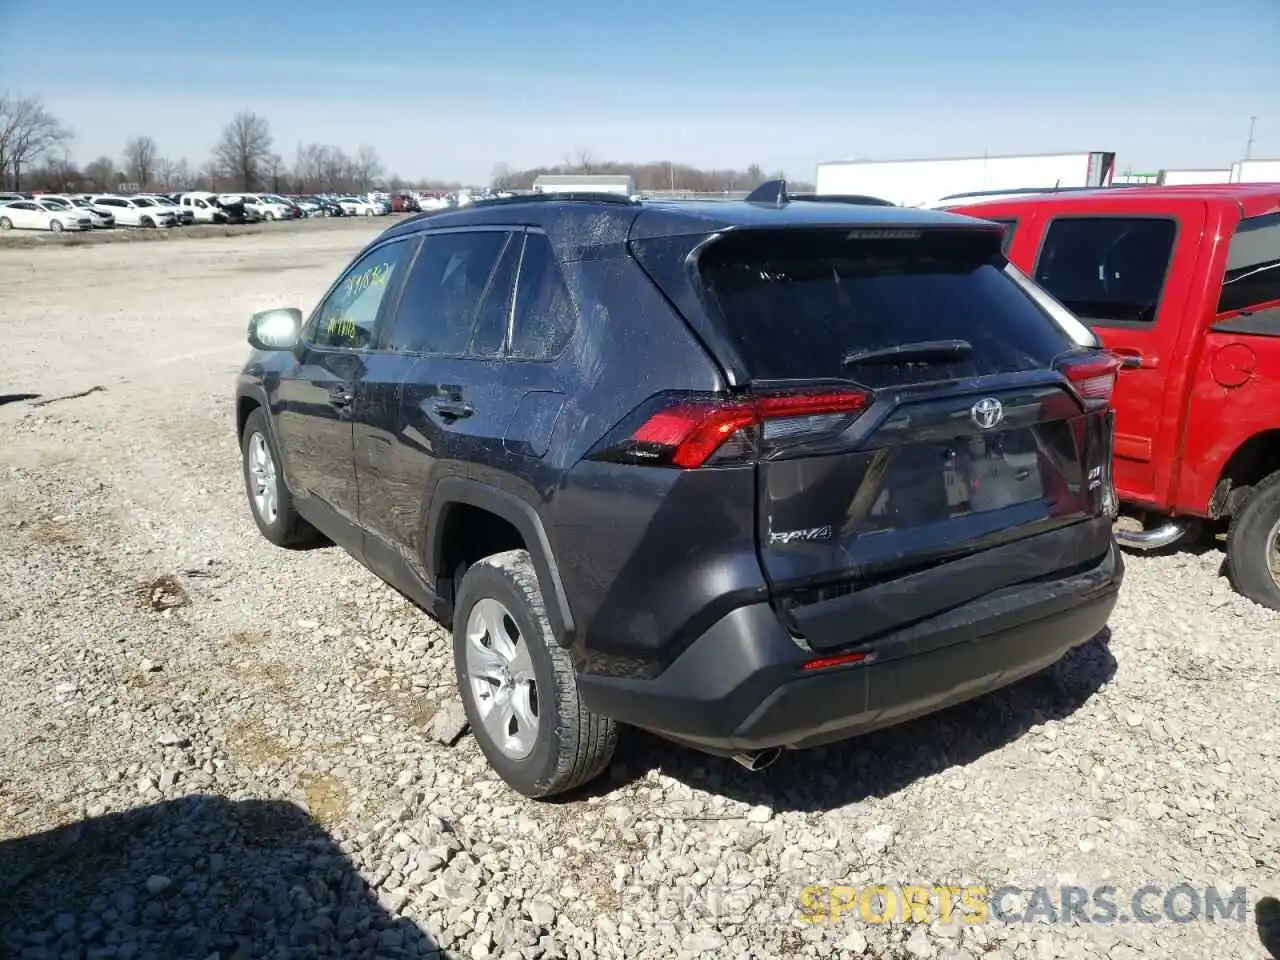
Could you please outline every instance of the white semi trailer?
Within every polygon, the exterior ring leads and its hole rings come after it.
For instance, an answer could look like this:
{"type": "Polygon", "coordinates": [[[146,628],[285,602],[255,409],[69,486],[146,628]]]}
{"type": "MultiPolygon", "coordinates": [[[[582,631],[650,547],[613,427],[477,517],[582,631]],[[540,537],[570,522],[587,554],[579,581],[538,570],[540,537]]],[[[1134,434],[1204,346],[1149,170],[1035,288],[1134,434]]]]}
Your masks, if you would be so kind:
{"type": "Polygon", "coordinates": [[[1250,159],[1238,161],[1231,167],[1230,182],[1237,183],[1263,183],[1280,182],[1280,159],[1250,159]]]}
{"type": "Polygon", "coordinates": [[[1059,154],[994,156],[944,159],[830,161],[818,164],[814,192],[821,195],[863,195],[875,196],[901,206],[918,207],[939,206],[945,200],[962,195],[968,200],[975,195],[1071,188],[1105,187],[1110,185],[1115,171],[1115,153],[1102,150],[1059,154]]]}
{"type": "Polygon", "coordinates": [[[1208,184],[1220,184],[1230,182],[1231,170],[1227,168],[1220,169],[1165,169],[1160,171],[1159,175],[1158,184],[1172,186],[1208,184]]]}

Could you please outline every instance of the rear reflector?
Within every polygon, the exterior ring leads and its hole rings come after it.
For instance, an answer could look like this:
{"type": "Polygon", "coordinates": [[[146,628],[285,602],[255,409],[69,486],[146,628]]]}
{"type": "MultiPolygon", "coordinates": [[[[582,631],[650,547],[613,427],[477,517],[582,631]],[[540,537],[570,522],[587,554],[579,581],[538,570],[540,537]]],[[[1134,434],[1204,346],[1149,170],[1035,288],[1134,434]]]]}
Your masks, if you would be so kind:
{"type": "Polygon", "coordinates": [[[776,447],[845,428],[870,404],[870,395],[860,390],[829,391],[764,395],[739,398],[710,398],[666,397],[644,405],[633,429],[627,424],[611,433],[588,457],[594,459],[690,469],[713,463],[747,462],[759,453],[761,443],[776,447]]]}
{"type": "Polygon", "coordinates": [[[874,653],[860,652],[814,659],[804,663],[801,669],[805,671],[823,670],[842,666],[868,662],[874,659],[874,653]]]}
{"type": "Polygon", "coordinates": [[[1109,353],[1091,352],[1083,355],[1077,355],[1058,364],[1059,369],[1071,384],[1076,393],[1088,408],[1104,408],[1110,404],[1121,363],[1119,358],[1109,353]]]}

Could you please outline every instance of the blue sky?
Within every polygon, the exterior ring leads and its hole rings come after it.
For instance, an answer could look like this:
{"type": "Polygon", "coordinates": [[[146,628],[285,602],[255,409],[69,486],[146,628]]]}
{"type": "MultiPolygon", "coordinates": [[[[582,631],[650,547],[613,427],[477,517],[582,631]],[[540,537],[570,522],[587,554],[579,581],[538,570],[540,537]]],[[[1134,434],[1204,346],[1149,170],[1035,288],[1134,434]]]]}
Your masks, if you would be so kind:
{"type": "Polygon", "coordinates": [[[37,95],[76,132],[73,157],[119,156],[126,138],[153,135],[164,155],[202,163],[231,114],[248,109],[269,119],[279,153],[290,162],[300,141],[377,147],[390,173],[484,181],[498,160],[519,167],[555,162],[582,149],[598,158],[687,161],[698,165],[779,168],[796,178],[811,179],[817,161],[1089,150],[1116,150],[1119,169],[1228,165],[1243,156],[1251,115],[1257,115],[1253,156],[1280,157],[1280,0],[1131,0],[1114,4],[979,0],[860,4],[828,0],[794,5],[756,0],[683,2],[436,0],[339,3],[334,0],[190,3],[177,0],[0,0],[0,91],[37,95]]]}

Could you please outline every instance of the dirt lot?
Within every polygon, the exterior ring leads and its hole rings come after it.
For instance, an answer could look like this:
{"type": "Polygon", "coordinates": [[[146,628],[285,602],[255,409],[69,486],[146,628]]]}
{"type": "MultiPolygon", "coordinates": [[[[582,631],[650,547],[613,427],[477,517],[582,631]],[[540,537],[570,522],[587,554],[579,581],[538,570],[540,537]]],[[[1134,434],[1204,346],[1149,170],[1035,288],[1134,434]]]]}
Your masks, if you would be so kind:
{"type": "Polygon", "coordinates": [[[1279,618],[1231,594],[1216,551],[1133,559],[1112,634],[1010,691],[848,745],[790,756],[758,775],[635,734],[597,789],[561,804],[528,803],[502,788],[468,736],[451,747],[432,738],[434,720],[453,700],[447,635],[336,548],[284,553],[259,538],[244,503],[230,396],[250,312],[272,305],[310,306],[355,249],[387,220],[178,242],[0,249],[0,664],[0,957],[177,958],[468,956],[514,958],[873,956],[922,958],[1267,957],[1261,939],[1280,888],[1280,703],[1277,699],[1279,618]],[[1001,904],[1009,921],[963,922],[871,923],[850,907],[841,923],[799,923],[804,887],[873,884],[1018,886],[1001,904]],[[1063,907],[1062,887],[1114,887],[1115,922],[1092,899],[1075,918],[1025,908],[1041,886],[1063,907]],[[1248,901],[1226,919],[1203,915],[1242,886],[1248,901]],[[1156,922],[1133,922],[1132,897],[1145,886],[1141,903],[1156,922]]]}

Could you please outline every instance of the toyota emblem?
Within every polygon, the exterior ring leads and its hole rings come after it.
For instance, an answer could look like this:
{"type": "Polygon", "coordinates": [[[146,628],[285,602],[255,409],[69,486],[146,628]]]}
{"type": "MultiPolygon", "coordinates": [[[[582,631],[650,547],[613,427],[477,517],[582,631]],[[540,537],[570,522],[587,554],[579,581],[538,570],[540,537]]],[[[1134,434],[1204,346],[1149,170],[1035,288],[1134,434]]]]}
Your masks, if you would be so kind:
{"type": "Polygon", "coordinates": [[[981,400],[973,405],[971,409],[971,417],[974,423],[982,429],[987,430],[993,429],[1003,421],[1004,417],[1003,405],[997,398],[989,397],[981,400]]]}

